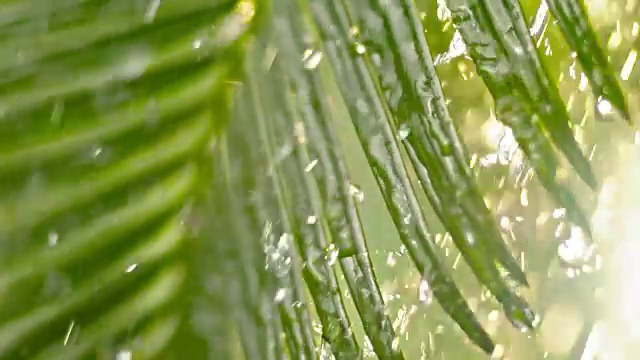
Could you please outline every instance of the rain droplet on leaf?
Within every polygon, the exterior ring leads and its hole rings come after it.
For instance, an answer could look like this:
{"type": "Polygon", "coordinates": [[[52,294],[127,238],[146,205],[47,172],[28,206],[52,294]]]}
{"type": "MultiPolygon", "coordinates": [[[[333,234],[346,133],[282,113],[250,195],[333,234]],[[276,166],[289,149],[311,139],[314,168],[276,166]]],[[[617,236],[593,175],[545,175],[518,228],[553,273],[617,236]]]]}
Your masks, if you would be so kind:
{"type": "Polygon", "coordinates": [[[323,57],[323,56],[322,52],[313,50],[314,49],[306,49],[303,55],[303,60],[305,69],[311,70],[316,69],[319,65],[323,57]]]}
{"type": "Polygon", "coordinates": [[[131,360],[133,359],[133,355],[131,350],[120,350],[116,355],[116,360],[131,360]]]}
{"type": "Polygon", "coordinates": [[[144,22],[147,23],[151,23],[155,19],[157,11],[160,5],[161,0],[151,0],[148,5],[144,15],[144,22]]]}
{"type": "Polygon", "coordinates": [[[552,213],[552,217],[555,219],[558,219],[566,215],[566,209],[562,208],[556,208],[558,209],[554,209],[552,213]]]}
{"type": "Polygon", "coordinates": [[[267,259],[266,268],[274,272],[277,277],[282,277],[288,274],[291,267],[291,258],[289,252],[292,235],[284,232],[279,238],[276,244],[272,243],[267,243],[265,246],[265,252],[267,259]]]}
{"type": "Polygon", "coordinates": [[[596,118],[601,121],[610,120],[611,116],[615,114],[613,106],[608,100],[602,97],[599,97],[596,103],[595,108],[596,118]]]}
{"type": "Polygon", "coordinates": [[[505,353],[505,349],[503,345],[497,344],[494,349],[490,357],[491,360],[498,360],[503,359],[505,353]]]}
{"type": "Polygon", "coordinates": [[[57,245],[59,239],[59,235],[57,232],[53,231],[52,231],[48,233],[48,244],[49,246],[53,246],[57,245]]]}
{"type": "Polygon", "coordinates": [[[408,125],[406,123],[402,123],[404,124],[401,124],[398,130],[398,136],[400,140],[404,140],[408,137],[410,133],[410,129],[408,125]]]}
{"type": "Polygon", "coordinates": [[[359,186],[358,186],[354,184],[350,184],[349,187],[349,193],[355,200],[359,202],[363,202],[364,200],[364,193],[359,186]]]}
{"type": "Polygon", "coordinates": [[[325,261],[326,260],[328,265],[331,266],[335,263],[337,259],[339,254],[339,250],[337,248],[334,244],[330,244],[327,249],[325,257],[325,261]]]}
{"type": "Polygon", "coordinates": [[[572,226],[570,232],[569,238],[563,241],[558,247],[558,257],[566,264],[575,267],[581,267],[590,261],[595,253],[595,244],[590,244],[583,231],[576,226],[572,226]]]}
{"type": "Polygon", "coordinates": [[[423,279],[420,283],[418,289],[418,291],[419,301],[423,304],[429,305],[432,302],[433,298],[433,291],[430,285],[427,281],[423,279]]]}
{"type": "Polygon", "coordinates": [[[389,252],[387,258],[386,263],[391,267],[395,266],[397,262],[395,256],[396,255],[392,252],[389,252]]]}
{"type": "Polygon", "coordinates": [[[522,332],[526,332],[530,330],[529,323],[534,328],[538,326],[540,321],[540,317],[532,310],[529,308],[524,308],[516,306],[505,306],[505,313],[508,319],[511,323],[513,327],[522,332]]]}
{"type": "Polygon", "coordinates": [[[276,292],[275,296],[274,297],[274,302],[277,303],[281,303],[285,298],[287,294],[287,289],[285,288],[279,288],[276,292]]]}

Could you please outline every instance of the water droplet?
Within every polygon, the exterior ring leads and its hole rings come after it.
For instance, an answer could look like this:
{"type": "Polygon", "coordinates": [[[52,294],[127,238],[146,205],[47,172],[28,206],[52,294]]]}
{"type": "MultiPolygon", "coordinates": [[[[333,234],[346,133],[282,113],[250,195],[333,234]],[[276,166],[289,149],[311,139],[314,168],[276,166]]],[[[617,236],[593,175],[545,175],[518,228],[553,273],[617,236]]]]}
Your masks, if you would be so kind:
{"type": "Polygon", "coordinates": [[[387,258],[386,263],[391,267],[395,266],[397,262],[396,257],[395,259],[395,255],[393,252],[389,252],[387,258]]]}
{"type": "Polygon", "coordinates": [[[505,353],[505,349],[503,345],[497,344],[496,345],[490,357],[491,360],[496,360],[503,359],[505,353]]]}
{"type": "Polygon", "coordinates": [[[552,216],[554,219],[558,219],[565,216],[566,212],[566,209],[562,208],[557,208],[552,211],[552,216]]]}
{"type": "Polygon", "coordinates": [[[366,48],[363,44],[359,43],[356,43],[355,46],[355,50],[357,54],[361,55],[365,53],[366,52],[366,48]]]}
{"type": "Polygon", "coordinates": [[[339,251],[337,247],[333,244],[330,244],[327,249],[326,251],[325,260],[326,260],[328,265],[330,266],[334,265],[337,259],[338,259],[339,251]]]}
{"type": "Polygon", "coordinates": [[[67,329],[63,342],[63,346],[66,346],[72,342],[72,338],[78,337],[77,336],[78,332],[73,330],[75,330],[75,321],[71,321],[67,329]]]}
{"type": "Polygon", "coordinates": [[[424,278],[420,283],[418,289],[418,293],[419,301],[423,304],[429,305],[432,302],[433,298],[433,291],[429,283],[424,278]]]}
{"type": "Polygon", "coordinates": [[[59,235],[58,233],[54,231],[50,231],[48,234],[48,244],[49,246],[53,246],[57,245],[59,239],[59,235]]]}
{"type": "Polygon", "coordinates": [[[502,216],[500,219],[499,223],[501,228],[505,230],[511,230],[512,228],[512,223],[509,217],[505,216],[502,216]]]}
{"type": "Polygon", "coordinates": [[[511,305],[513,306],[505,306],[505,313],[512,326],[522,332],[526,332],[530,330],[529,323],[534,328],[538,326],[540,322],[540,318],[534,311],[527,307],[519,306],[511,305]]]}
{"type": "Polygon", "coordinates": [[[131,264],[131,265],[127,267],[125,271],[126,273],[130,273],[134,271],[138,266],[137,264],[131,264]]]}
{"type": "MultiPolygon", "coordinates": [[[[630,51],[620,72],[620,78],[625,81],[629,80],[638,59],[638,51],[634,49],[630,51]]],[[[634,23],[634,30],[636,27],[637,23],[634,23]]]]}
{"type": "MultiPolygon", "coordinates": [[[[279,238],[276,244],[268,243],[265,246],[265,251],[267,263],[266,264],[266,268],[274,272],[277,277],[282,277],[288,274],[291,267],[290,247],[293,238],[291,234],[283,233],[279,238]]],[[[264,234],[268,241],[271,238],[270,234],[264,234]]]]}
{"type": "Polygon", "coordinates": [[[565,222],[560,222],[556,227],[555,231],[554,232],[554,237],[559,240],[563,240],[569,238],[571,229],[565,222]]]}
{"type": "Polygon", "coordinates": [[[93,148],[92,152],[92,156],[95,158],[97,158],[103,151],[102,147],[97,147],[97,146],[93,148]]]}
{"type": "MultiPolygon", "coordinates": [[[[549,18],[549,14],[548,7],[546,1],[542,1],[536,12],[533,23],[531,25],[530,32],[531,36],[537,39],[540,39],[543,35],[547,26],[549,18]]],[[[539,47],[539,40],[537,46],[539,47]]]]}
{"type": "Polygon", "coordinates": [[[408,125],[406,123],[402,123],[404,124],[401,124],[398,130],[398,136],[400,140],[404,140],[408,137],[410,133],[410,129],[408,125]]]}
{"type": "Polygon", "coordinates": [[[613,111],[613,107],[611,103],[607,100],[602,98],[597,102],[597,106],[598,112],[599,112],[604,115],[612,112],[613,111]]]}
{"type": "Polygon", "coordinates": [[[93,144],[87,151],[88,153],[84,157],[79,159],[79,163],[90,163],[98,165],[105,165],[109,162],[110,158],[110,153],[109,148],[106,148],[100,144],[93,144]]]}
{"type": "Polygon", "coordinates": [[[437,17],[440,21],[444,21],[452,19],[451,18],[451,12],[447,6],[445,0],[437,0],[437,9],[436,13],[437,17]]]}
{"type": "Polygon", "coordinates": [[[358,186],[354,184],[350,184],[349,187],[349,194],[358,202],[362,203],[364,200],[364,193],[359,186],[358,186]]]}
{"type": "Polygon", "coordinates": [[[311,215],[307,217],[306,223],[310,225],[316,224],[317,220],[317,216],[313,215],[311,215]]]}
{"type": "Polygon", "coordinates": [[[574,267],[581,267],[590,261],[593,257],[595,253],[595,244],[590,244],[583,231],[576,226],[571,226],[569,238],[565,240],[558,246],[558,250],[557,252],[560,259],[567,265],[574,267]]]}
{"type": "Polygon", "coordinates": [[[406,246],[405,245],[401,245],[398,252],[399,255],[402,256],[406,254],[408,250],[406,246]]]}
{"type": "Polygon", "coordinates": [[[577,61],[573,60],[575,61],[570,65],[569,70],[569,75],[572,79],[576,79],[577,75],[577,71],[576,69],[577,65],[577,61]]]}
{"type": "Polygon", "coordinates": [[[279,303],[283,302],[287,295],[288,291],[288,289],[284,288],[279,288],[276,292],[275,296],[274,297],[274,301],[275,303],[279,303]]]}
{"type": "Polygon", "coordinates": [[[512,49],[515,51],[516,55],[522,55],[524,54],[524,50],[523,47],[519,46],[516,46],[512,49]]]}
{"type": "Polygon", "coordinates": [[[373,346],[369,338],[365,335],[364,337],[362,353],[365,358],[372,358],[376,357],[376,355],[374,351],[373,346]]]}
{"type": "Polygon", "coordinates": [[[151,59],[150,53],[148,49],[142,47],[138,47],[130,51],[128,55],[123,57],[123,61],[117,69],[119,74],[117,76],[123,79],[136,79],[140,77],[145,71],[150,63],[151,59]]]}
{"type": "Polygon", "coordinates": [[[331,344],[330,344],[326,341],[322,341],[320,345],[320,350],[319,359],[322,360],[336,360],[331,348],[331,344]]]}
{"type": "MultiPolygon", "coordinates": [[[[468,230],[470,229],[465,229],[463,233],[464,233],[464,238],[466,242],[469,246],[475,246],[477,242],[477,239],[475,234],[471,231],[468,230]]],[[[446,255],[448,256],[448,248],[445,248],[446,252],[447,251],[446,255]]],[[[449,235],[450,237],[450,234],[446,234],[449,235]]]]}
{"type": "Polygon", "coordinates": [[[306,133],[304,123],[301,121],[295,121],[293,125],[293,130],[294,136],[298,143],[301,144],[306,144],[307,139],[306,137],[306,133]]]}
{"type": "Polygon", "coordinates": [[[448,49],[445,53],[439,54],[435,56],[434,63],[436,65],[445,64],[450,62],[455,59],[463,55],[467,52],[467,48],[461,34],[457,30],[454,34],[448,49]]]}
{"type": "Polygon", "coordinates": [[[596,118],[599,120],[603,121],[605,120],[609,120],[612,115],[614,114],[614,110],[613,106],[607,99],[600,97],[597,101],[595,107],[596,118]]]}
{"type": "Polygon", "coordinates": [[[499,140],[497,152],[498,158],[499,163],[503,164],[509,164],[513,159],[515,154],[518,149],[518,145],[516,140],[513,134],[511,129],[507,128],[503,128],[503,133],[499,140]]]}
{"type": "Polygon", "coordinates": [[[152,23],[155,18],[158,9],[160,4],[160,0],[151,0],[148,5],[144,15],[144,22],[147,23],[152,23]]]}
{"type": "Polygon", "coordinates": [[[395,337],[392,341],[392,349],[395,351],[397,351],[399,347],[399,340],[401,340],[397,337],[395,337]]]}
{"type": "Polygon", "coordinates": [[[132,360],[133,358],[133,354],[131,350],[120,350],[116,355],[116,360],[132,360]]]}
{"type": "Polygon", "coordinates": [[[310,70],[316,69],[319,65],[323,57],[323,56],[322,52],[313,50],[314,49],[306,49],[303,55],[304,68],[310,70]]]}
{"type": "Polygon", "coordinates": [[[202,39],[197,39],[193,41],[192,45],[193,49],[200,49],[202,47],[203,41],[202,39]]]}
{"type": "Polygon", "coordinates": [[[370,56],[371,60],[376,67],[378,67],[382,66],[382,58],[380,54],[378,53],[371,53],[370,56]]]}
{"type": "Polygon", "coordinates": [[[521,320],[511,316],[507,315],[507,317],[514,328],[523,333],[528,331],[529,329],[527,325],[522,321],[521,320]]]}
{"type": "Polygon", "coordinates": [[[524,188],[521,190],[520,197],[520,202],[523,207],[527,207],[529,203],[528,196],[528,189],[524,188]]]}
{"type": "Polygon", "coordinates": [[[311,172],[315,167],[318,163],[318,159],[314,159],[308,164],[307,165],[304,170],[306,172],[311,172]]]}

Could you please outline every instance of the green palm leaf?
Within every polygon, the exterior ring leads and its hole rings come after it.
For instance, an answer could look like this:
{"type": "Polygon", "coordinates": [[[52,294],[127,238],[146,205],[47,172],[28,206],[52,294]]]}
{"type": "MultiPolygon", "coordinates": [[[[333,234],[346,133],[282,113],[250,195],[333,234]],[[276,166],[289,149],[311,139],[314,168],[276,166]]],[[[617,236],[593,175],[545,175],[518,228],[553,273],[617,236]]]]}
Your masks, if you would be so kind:
{"type": "Polygon", "coordinates": [[[590,82],[599,103],[608,102],[619,111],[627,121],[631,121],[630,114],[624,94],[612,70],[608,59],[598,42],[597,37],[590,23],[584,2],[580,0],[574,1],[550,0],[548,5],[568,43],[575,52],[590,82]]]}
{"type": "MultiPolygon", "coordinates": [[[[238,358],[237,341],[247,359],[316,359],[325,344],[336,359],[363,359],[368,344],[360,342],[354,329],[359,324],[378,359],[404,359],[397,332],[389,316],[371,260],[358,203],[333,122],[328,98],[333,96],[314,56],[324,53],[363,152],[399,238],[416,269],[445,312],[482,351],[491,354],[495,346],[444,261],[423,206],[430,205],[480,284],[501,304],[507,317],[519,328],[533,330],[540,319],[519,292],[529,282],[484,198],[467,147],[449,109],[416,6],[412,0],[277,0],[272,3],[219,0],[108,1],[76,0],[42,3],[8,0],[0,2],[0,205],[0,295],[0,359],[64,359],[111,358],[130,351],[135,359],[238,358]],[[263,20],[245,60],[244,44],[251,37],[256,13],[263,20]],[[418,201],[425,194],[428,204],[418,201]]],[[[497,120],[509,126],[540,183],[567,212],[569,220],[590,234],[588,216],[566,183],[559,179],[560,152],[589,187],[597,188],[596,175],[573,135],[569,113],[533,42],[519,0],[446,0],[478,73],[494,100],[497,120]]],[[[549,7],[570,47],[575,51],[598,99],[608,101],[630,121],[626,102],[603,49],[599,47],[583,4],[549,0],[549,7]]]]}
{"type": "Polygon", "coordinates": [[[38,8],[36,2],[4,1],[1,6],[3,15],[0,102],[2,109],[0,161],[1,177],[0,230],[4,252],[0,273],[3,294],[0,357],[8,359],[77,359],[110,356],[122,351],[133,352],[135,357],[155,359],[173,338],[188,335],[193,344],[206,344],[204,333],[198,336],[195,327],[185,326],[195,298],[183,298],[186,288],[203,288],[189,279],[204,265],[184,261],[193,251],[192,243],[202,238],[191,225],[192,212],[200,212],[210,206],[206,202],[208,162],[205,152],[212,139],[212,130],[224,122],[226,80],[235,73],[232,64],[242,53],[242,44],[248,29],[247,9],[232,1],[167,1],[146,7],[127,1],[66,1],[38,8]]]}

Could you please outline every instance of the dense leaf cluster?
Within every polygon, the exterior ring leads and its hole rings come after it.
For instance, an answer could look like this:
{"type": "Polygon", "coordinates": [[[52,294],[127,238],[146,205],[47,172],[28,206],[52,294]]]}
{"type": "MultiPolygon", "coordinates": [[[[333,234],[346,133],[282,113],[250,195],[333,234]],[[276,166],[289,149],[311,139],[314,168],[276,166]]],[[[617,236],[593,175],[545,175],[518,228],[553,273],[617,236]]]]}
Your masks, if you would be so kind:
{"type": "MultiPolygon", "coordinates": [[[[331,117],[325,80],[316,69],[320,55],[327,59],[367,160],[403,246],[441,306],[479,348],[490,354],[496,346],[475,316],[443,261],[417,196],[422,191],[479,282],[501,303],[508,318],[518,327],[534,329],[538,317],[517,291],[528,282],[480,191],[469,155],[451,116],[413,0],[275,0],[270,3],[228,0],[63,0],[47,2],[10,0],[0,2],[0,215],[0,359],[56,359],[123,358],[146,359],[234,359],[240,356],[234,346],[238,338],[246,359],[316,359],[320,342],[327,343],[336,359],[362,359],[364,345],[354,337],[353,322],[360,321],[378,359],[404,359],[372,266],[358,208],[358,189],[352,185],[331,117]],[[360,320],[348,317],[338,277],[343,276],[360,320]],[[315,313],[320,321],[319,338],[311,320],[315,313]],[[421,188],[414,187],[408,172],[415,172],[421,188]],[[246,39],[252,39],[250,51],[245,52],[246,39]]],[[[540,58],[518,0],[446,0],[455,25],[494,101],[498,120],[509,126],[540,182],[567,213],[570,220],[589,234],[588,218],[567,186],[557,175],[561,153],[591,189],[598,186],[590,164],[574,138],[567,109],[540,58]]],[[[623,94],[592,29],[582,1],[547,0],[567,43],[576,53],[598,100],[612,105],[629,121],[629,113],[623,94]]]]}

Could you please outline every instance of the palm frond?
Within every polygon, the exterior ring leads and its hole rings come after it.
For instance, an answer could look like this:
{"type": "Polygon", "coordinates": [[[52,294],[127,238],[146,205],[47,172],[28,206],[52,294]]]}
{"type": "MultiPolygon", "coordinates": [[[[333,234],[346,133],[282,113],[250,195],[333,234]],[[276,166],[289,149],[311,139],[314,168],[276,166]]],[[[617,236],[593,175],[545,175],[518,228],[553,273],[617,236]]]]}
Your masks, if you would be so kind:
{"type": "MultiPolygon", "coordinates": [[[[358,261],[374,280],[373,297],[380,297],[360,229],[356,208],[348,193],[349,177],[331,127],[326,94],[311,49],[322,53],[328,59],[365,155],[402,242],[419,271],[430,285],[443,308],[478,346],[488,353],[493,352],[493,343],[474,315],[443,263],[437,246],[430,233],[407,169],[415,171],[421,188],[476,277],[502,303],[508,318],[518,326],[533,329],[540,320],[503,273],[522,285],[527,285],[526,277],[511,253],[493,215],[485,203],[478,187],[466,148],[449,114],[415,5],[409,0],[365,1],[313,0],[300,7],[297,1],[284,0],[274,3],[273,46],[279,52],[272,65],[264,64],[264,54],[259,52],[246,78],[248,83],[262,82],[262,90],[272,107],[263,112],[272,116],[262,120],[273,126],[272,138],[262,138],[271,150],[262,150],[263,162],[270,164],[264,174],[277,179],[275,187],[263,191],[285,192],[289,201],[280,201],[281,221],[290,222],[303,264],[303,273],[322,326],[322,341],[328,341],[336,358],[350,357],[361,347],[346,330],[351,322],[338,298],[325,299],[318,294],[318,284],[334,284],[332,270],[334,257],[321,259],[322,250],[335,250],[344,275],[349,280],[353,266],[345,266],[351,257],[363,257],[358,261]],[[341,336],[333,339],[327,334],[333,330],[341,336]],[[332,320],[327,313],[341,314],[332,320]],[[305,223],[311,216],[313,224],[305,223]]],[[[541,182],[561,206],[567,208],[571,220],[590,234],[588,218],[568,188],[555,176],[560,166],[554,145],[564,154],[582,179],[592,188],[597,185],[591,166],[573,137],[568,113],[557,89],[541,61],[517,1],[495,2],[452,0],[447,2],[479,73],[495,100],[497,118],[510,127],[541,182]]],[[[348,285],[366,332],[379,359],[393,359],[403,355],[393,350],[394,334],[384,316],[369,318],[364,314],[367,304],[357,297],[357,288],[348,285]],[[386,327],[390,343],[376,343],[386,327]]],[[[238,127],[257,129],[259,125],[244,123],[238,127]]],[[[328,288],[337,293],[339,287],[332,285],[328,288]]],[[[607,78],[616,78],[608,70],[607,78]]]]}
{"type": "Polygon", "coordinates": [[[599,42],[590,22],[583,0],[570,1],[562,0],[548,0],[547,3],[567,42],[576,54],[592,86],[592,90],[600,105],[609,104],[620,112],[627,121],[632,121],[626,99],[604,51],[599,42]]]}
{"type": "Polygon", "coordinates": [[[81,0],[50,3],[39,9],[37,2],[3,1],[0,46],[2,50],[0,96],[2,119],[0,126],[0,231],[3,251],[0,275],[1,290],[0,359],[78,359],[104,357],[114,358],[119,352],[132,352],[136,358],[157,359],[173,338],[185,336],[201,349],[208,338],[185,322],[199,293],[184,299],[186,289],[203,289],[206,283],[191,283],[192,274],[201,271],[193,259],[191,244],[200,238],[191,223],[193,215],[207,208],[200,195],[208,185],[206,152],[214,128],[220,126],[215,107],[225,108],[226,80],[235,73],[231,63],[240,58],[251,19],[235,1],[166,1],[149,7],[127,1],[100,2],[81,0]]]}
{"type": "MultiPolygon", "coordinates": [[[[335,359],[364,359],[369,346],[378,359],[409,359],[399,346],[400,338],[388,312],[372,262],[358,201],[330,110],[328,87],[335,85],[399,238],[423,280],[446,313],[483,352],[491,354],[496,347],[446,265],[424,208],[430,205],[478,281],[498,301],[513,324],[522,330],[534,330],[540,319],[520,293],[529,283],[478,183],[478,176],[443,90],[415,3],[411,0],[281,0],[258,2],[229,0],[133,1],[63,0],[43,3],[7,0],[0,3],[0,229],[0,359],[64,359],[113,358],[125,352],[135,359],[234,359],[243,356],[248,359],[318,359],[326,347],[335,359]],[[325,56],[336,84],[329,84],[317,67],[319,53],[325,56]],[[355,329],[361,324],[367,339],[361,342],[355,329]],[[244,55],[248,38],[253,38],[251,49],[244,55]],[[349,314],[352,303],[359,319],[349,314]],[[425,194],[428,204],[418,201],[425,194]]],[[[454,25],[467,46],[468,54],[494,101],[496,118],[510,128],[540,182],[576,225],[590,235],[588,216],[567,184],[558,176],[563,156],[588,187],[597,188],[597,177],[573,134],[569,112],[534,43],[519,0],[446,0],[454,25]]],[[[630,121],[629,108],[605,52],[599,45],[582,1],[546,0],[561,32],[583,67],[598,101],[608,103],[630,121]]]]}

